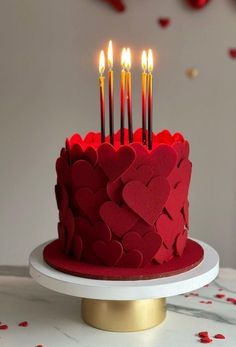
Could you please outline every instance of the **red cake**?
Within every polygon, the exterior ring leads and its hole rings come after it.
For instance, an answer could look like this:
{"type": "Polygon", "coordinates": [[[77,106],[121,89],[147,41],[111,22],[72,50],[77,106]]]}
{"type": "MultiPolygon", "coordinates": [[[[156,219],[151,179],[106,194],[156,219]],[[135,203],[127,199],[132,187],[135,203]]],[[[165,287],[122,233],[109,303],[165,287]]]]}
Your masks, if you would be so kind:
{"type": "Polygon", "coordinates": [[[116,133],[114,146],[110,144],[107,137],[105,143],[101,143],[100,134],[89,132],[83,140],[79,134],[75,134],[66,140],[66,144],[56,162],[57,182],[55,189],[57,204],[59,210],[58,239],[44,249],[44,258],[49,264],[63,271],[88,277],[116,278],[148,278],[160,276],[164,273],[174,273],[178,268],[187,269],[192,267],[203,258],[201,251],[187,239],[189,225],[188,208],[189,210],[188,194],[192,165],[189,159],[189,144],[179,132],[171,135],[168,129],[153,135],[153,145],[150,151],[141,142],[141,128],[134,133],[134,142],[129,145],[127,131],[125,131],[125,144],[120,146],[120,132],[116,133]]]}

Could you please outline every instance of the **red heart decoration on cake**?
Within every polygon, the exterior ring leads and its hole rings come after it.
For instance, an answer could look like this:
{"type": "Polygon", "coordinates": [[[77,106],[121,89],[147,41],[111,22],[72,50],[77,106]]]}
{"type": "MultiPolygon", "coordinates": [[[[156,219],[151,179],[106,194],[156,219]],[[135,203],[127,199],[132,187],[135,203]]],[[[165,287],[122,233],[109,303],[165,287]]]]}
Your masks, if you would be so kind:
{"type": "Polygon", "coordinates": [[[132,165],[129,170],[127,170],[121,177],[121,181],[122,179],[123,183],[126,183],[130,181],[136,180],[141,182],[145,184],[145,185],[149,182],[153,175],[153,171],[151,167],[147,165],[142,165],[137,168],[134,168],[132,165]]]}
{"type": "Polygon", "coordinates": [[[98,191],[94,193],[93,191],[88,188],[81,188],[76,192],[75,196],[75,200],[80,209],[82,210],[89,219],[90,221],[94,222],[100,219],[99,210],[100,206],[108,199],[105,189],[98,190],[98,191]]]}
{"type": "Polygon", "coordinates": [[[93,167],[96,164],[97,160],[97,153],[95,149],[93,147],[89,146],[84,150],[80,144],[74,144],[71,149],[70,151],[70,155],[71,161],[72,164],[78,160],[84,160],[88,161],[93,167]]]}
{"type": "Polygon", "coordinates": [[[141,266],[143,262],[143,254],[138,250],[134,249],[126,253],[123,253],[123,254],[117,265],[118,267],[137,268],[141,266]]]}
{"type": "Polygon", "coordinates": [[[187,199],[184,204],[183,211],[182,209],[184,219],[186,224],[186,227],[189,228],[189,202],[187,199]]]}
{"type": "Polygon", "coordinates": [[[134,181],[128,182],[125,186],[123,190],[123,198],[127,205],[139,216],[150,225],[153,225],[162,211],[163,208],[168,198],[170,191],[170,187],[168,182],[165,177],[157,177],[153,178],[147,188],[142,182],[134,181]]]}
{"type": "Polygon", "coordinates": [[[108,182],[107,185],[106,190],[108,195],[111,200],[119,204],[121,204],[123,200],[122,195],[123,186],[124,186],[121,180],[119,179],[117,180],[112,182],[108,182]]]}
{"type": "Polygon", "coordinates": [[[189,145],[188,141],[181,142],[177,141],[179,142],[174,142],[172,146],[175,150],[177,154],[177,164],[178,166],[183,159],[188,159],[189,155],[189,145]]]}
{"type": "Polygon", "coordinates": [[[171,248],[167,248],[163,243],[157,252],[154,257],[154,260],[159,264],[164,264],[162,263],[167,262],[173,258],[173,249],[171,248]]]}
{"type": "Polygon", "coordinates": [[[141,235],[142,236],[149,232],[154,232],[156,231],[155,226],[147,224],[143,219],[139,218],[134,227],[129,230],[131,232],[135,232],[141,235]]]}
{"type": "Polygon", "coordinates": [[[82,252],[83,246],[82,240],[80,236],[77,234],[74,236],[72,248],[73,254],[76,259],[76,260],[80,260],[82,252]]]}
{"type": "Polygon", "coordinates": [[[74,186],[78,188],[89,188],[93,190],[94,191],[98,190],[98,189],[106,186],[107,181],[105,176],[103,172],[99,166],[94,167],[88,162],[84,160],[77,160],[73,165],[71,171],[72,181],[74,186]]]}
{"type": "Polygon", "coordinates": [[[166,17],[162,17],[158,19],[158,21],[159,25],[163,28],[167,28],[170,24],[170,19],[166,17]]]}
{"type": "Polygon", "coordinates": [[[149,156],[147,151],[145,147],[139,143],[132,143],[130,146],[132,147],[136,154],[135,159],[132,165],[132,167],[137,168],[144,164],[149,164],[149,156]]]}
{"type": "Polygon", "coordinates": [[[178,234],[181,233],[184,227],[184,222],[183,217],[181,213],[179,213],[179,215],[173,220],[170,219],[166,214],[162,214],[158,219],[156,223],[156,226],[157,232],[161,237],[164,243],[167,248],[171,249],[175,241],[178,234]]]}
{"type": "Polygon", "coordinates": [[[135,232],[128,232],[123,238],[122,243],[125,250],[129,251],[135,249],[139,250],[143,255],[143,261],[142,265],[144,265],[152,260],[152,259],[156,253],[159,249],[162,243],[162,241],[159,235],[155,232],[150,232],[146,234],[142,237],[142,236],[135,232]]]}
{"type": "Polygon", "coordinates": [[[229,56],[234,59],[236,59],[236,48],[231,48],[233,49],[229,49],[229,50],[228,53],[229,51],[229,56]]]}
{"type": "Polygon", "coordinates": [[[121,243],[116,240],[112,240],[108,242],[100,241],[96,241],[93,245],[93,250],[97,257],[102,261],[104,265],[111,266],[112,266],[116,265],[122,256],[123,252],[123,248],[121,243]]]}
{"type": "Polygon", "coordinates": [[[181,256],[182,255],[186,244],[187,238],[187,230],[185,230],[180,234],[179,234],[176,240],[176,251],[177,255],[181,256]]]}
{"type": "Polygon", "coordinates": [[[57,226],[58,232],[58,236],[60,244],[62,250],[64,251],[66,247],[66,237],[64,227],[62,223],[60,222],[59,221],[57,226]]]}
{"type": "Polygon", "coordinates": [[[175,219],[178,214],[183,207],[188,195],[188,185],[185,184],[181,182],[175,187],[177,188],[172,188],[168,199],[166,203],[165,207],[168,213],[172,218],[173,219],[175,219]]]}
{"type": "Polygon", "coordinates": [[[60,216],[64,217],[68,208],[68,195],[65,186],[57,184],[55,187],[55,192],[57,204],[58,209],[60,212],[60,216]]]}
{"type": "Polygon", "coordinates": [[[131,147],[127,146],[123,146],[119,149],[116,151],[113,146],[107,143],[103,143],[98,149],[98,160],[100,165],[109,179],[110,181],[114,181],[127,171],[135,159],[135,153],[133,149],[131,147]]]}
{"type": "Polygon", "coordinates": [[[100,215],[103,221],[109,226],[113,233],[117,235],[118,237],[122,237],[125,233],[133,227],[136,222],[138,218],[138,216],[131,211],[126,205],[120,206],[115,203],[116,202],[111,201],[107,201],[101,206],[100,211],[100,215]]]}
{"type": "Polygon", "coordinates": [[[70,169],[68,164],[64,157],[59,157],[56,162],[56,166],[57,178],[58,182],[62,185],[68,185],[70,182],[70,169]]]}
{"type": "Polygon", "coordinates": [[[154,173],[155,176],[163,176],[168,177],[168,176],[174,168],[176,166],[177,160],[177,155],[175,150],[169,145],[165,144],[161,144],[154,150],[152,152],[149,159],[150,161],[150,165],[152,166],[154,173]]]}
{"type": "Polygon", "coordinates": [[[176,187],[178,183],[182,182],[183,183],[188,186],[190,182],[192,169],[192,163],[187,159],[185,159],[181,161],[179,167],[177,165],[175,168],[170,174],[168,177],[168,181],[169,181],[171,187],[176,187]]]}
{"type": "Polygon", "coordinates": [[[97,221],[96,223],[90,224],[89,221],[82,217],[78,217],[75,221],[76,223],[76,232],[81,236],[85,246],[91,246],[94,242],[99,240],[106,241],[110,241],[111,239],[111,231],[107,225],[102,221],[97,221]]]}
{"type": "Polygon", "coordinates": [[[171,133],[170,134],[169,130],[165,129],[159,133],[155,135],[154,136],[153,141],[154,139],[154,143],[163,144],[163,143],[166,144],[172,144],[173,140],[171,133]]]}
{"type": "Polygon", "coordinates": [[[72,242],[74,234],[75,228],[75,224],[74,217],[70,209],[67,209],[67,211],[64,217],[58,225],[58,232],[59,238],[62,248],[65,252],[67,255],[70,251],[72,242]]]}
{"type": "Polygon", "coordinates": [[[74,144],[70,150],[70,160],[72,164],[78,160],[82,158],[83,154],[83,150],[81,146],[82,145],[75,143],[77,144],[74,144]]]}

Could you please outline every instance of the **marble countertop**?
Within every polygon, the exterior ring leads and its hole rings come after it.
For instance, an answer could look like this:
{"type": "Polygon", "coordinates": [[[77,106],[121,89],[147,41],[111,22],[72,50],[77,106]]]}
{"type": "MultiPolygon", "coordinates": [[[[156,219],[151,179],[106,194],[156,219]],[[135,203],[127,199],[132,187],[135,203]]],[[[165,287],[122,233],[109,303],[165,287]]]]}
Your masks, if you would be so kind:
{"type": "Polygon", "coordinates": [[[236,270],[230,269],[221,269],[219,277],[211,284],[198,290],[191,294],[168,298],[168,311],[166,320],[158,327],[145,331],[133,333],[115,333],[101,331],[88,326],[80,318],[80,299],[57,293],[42,287],[31,279],[24,276],[25,272],[12,276],[6,271],[0,275],[0,323],[9,325],[7,330],[0,330],[0,347],[33,347],[39,345],[46,347],[128,347],[184,347],[201,346],[197,333],[201,331],[208,331],[210,336],[220,333],[226,336],[225,340],[213,340],[209,346],[236,347],[236,305],[226,300],[229,297],[236,298],[236,270]],[[28,321],[28,327],[19,327],[18,324],[23,321],[28,321]],[[216,294],[225,294],[224,298],[216,298],[216,294]],[[207,304],[207,301],[213,302],[207,304]]]}

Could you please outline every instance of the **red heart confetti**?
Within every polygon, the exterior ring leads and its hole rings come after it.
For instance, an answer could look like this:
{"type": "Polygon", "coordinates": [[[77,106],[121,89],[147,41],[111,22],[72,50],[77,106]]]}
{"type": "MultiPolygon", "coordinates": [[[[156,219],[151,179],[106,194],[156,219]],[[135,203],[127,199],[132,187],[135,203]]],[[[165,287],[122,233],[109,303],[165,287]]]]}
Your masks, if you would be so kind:
{"type": "Polygon", "coordinates": [[[116,265],[122,256],[123,252],[123,248],[121,243],[116,240],[112,240],[107,242],[101,241],[96,241],[93,245],[93,249],[97,257],[100,258],[103,263],[108,266],[112,266],[116,265]]]}
{"type": "Polygon", "coordinates": [[[139,216],[146,222],[151,225],[155,223],[163,208],[168,198],[170,190],[169,184],[167,180],[163,177],[157,177],[152,179],[147,188],[143,183],[138,181],[134,181],[128,182],[125,186],[123,190],[123,198],[127,205],[139,216]]]}
{"type": "Polygon", "coordinates": [[[126,253],[123,253],[123,254],[117,265],[119,267],[137,268],[141,266],[143,262],[143,254],[138,250],[134,249],[126,253]]]}
{"type": "Polygon", "coordinates": [[[232,48],[228,50],[229,55],[232,59],[236,59],[236,48],[232,48]]]}
{"type": "Polygon", "coordinates": [[[117,203],[111,201],[107,201],[101,206],[100,211],[100,215],[103,221],[109,226],[113,233],[117,235],[118,237],[122,237],[125,233],[133,227],[137,221],[138,217],[138,216],[129,209],[126,205],[120,206],[116,204],[117,203]]]}
{"type": "Polygon", "coordinates": [[[213,338],[220,339],[225,339],[225,336],[222,334],[217,334],[213,336],[215,337],[213,338]]]}
{"type": "Polygon", "coordinates": [[[160,17],[158,20],[158,22],[160,26],[160,27],[165,28],[167,28],[170,24],[171,22],[169,18],[165,17],[160,17]]]}
{"type": "Polygon", "coordinates": [[[8,325],[4,324],[5,325],[0,325],[0,330],[7,330],[8,329],[8,325]]]}
{"type": "Polygon", "coordinates": [[[119,12],[123,12],[125,10],[125,6],[121,0],[103,0],[111,4],[115,10],[119,12]]]}
{"type": "Polygon", "coordinates": [[[221,299],[225,297],[225,294],[216,294],[215,297],[219,299],[221,299]]]}
{"type": "Polygon", "coordinates": [[[17,325],[20,327],[28,327],[28,325],[29,325],[27,321],[22,321],[24,322],[21,322],[17,325]]]}
{"type": "Polygon", "coordinates": [[[199,340],[201,343],[211,343],[213,340],[208,337],[204,337],[199,340]]]}
{"type": "Polygon", "coordinates": [[[201,9],[207,5],[210,0],[187,0],[190,5],[195,9],[201,9]]]}
{"type": "Polygon", "coordinates": [[[205,337],[209,337],[209,335],[208,331],[202,331],[198,333],[198,336],[204,338],[205,337]]]}
{"type": "Polygon", "coordinates": [[[225,300],[228,302],[230,302],[234,304],[235,306],[236,304],[236,298],[230,298],[230,297],[225,300]]]}
{"type": "Polygon", "coordinates": [[[135,152],[131,147],[125,146],[120,147],[120,149],[116,151],[113,146],[107,143],[105,143],[98,147],[98,159],[99,163],[110,181],[114,181],[127,171],[135,159],[135,152]]]}

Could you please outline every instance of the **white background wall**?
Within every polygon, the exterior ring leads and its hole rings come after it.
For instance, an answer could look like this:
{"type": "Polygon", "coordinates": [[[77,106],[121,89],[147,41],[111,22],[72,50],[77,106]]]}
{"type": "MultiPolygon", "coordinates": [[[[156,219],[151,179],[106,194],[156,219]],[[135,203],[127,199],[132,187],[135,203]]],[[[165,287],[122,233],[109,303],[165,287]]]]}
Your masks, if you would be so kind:
{"type": "Polygon", "coordinates": [[[126,0],[128,10],[123,14],[117,14],[104,3],[94,0],[0,0],[0,264],[26,264],[30,251],[40,243],[56,236],[57,211],[54,199],[54,187],[55,179],[54,162],[66,136],[78,130],[84,135],[89,129],[99,130],[99,111],[97,81],[97,54],[110,37],[116,44],[117,61],[120,56],[118,49],[124,45],[130,45],[135,55],[133,71],[134,80],[133,85],[135,127],[140,125],[139,55],[144,46],[158,49],[160,61],[155,83],[155,128],[182,131],[191,143],[191,158],[193,162],[193,174],[191,188],[191,236],[207,241],[220,252],[222,266],[236,266],[235,246],[236,242],[236,62],[227,56],[228,47],[236,46],[236,0],[213,0],[203,11],[194,11],[183,5],[185,0],[126,0]],[[156,23],[157,16],[170,16],[173,24],[166,30],[160,29],[156,23]],[[201,73],[196,80],[186,78],[185,69],[195,65],[201,73]]]}

